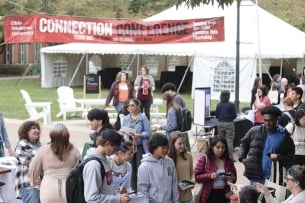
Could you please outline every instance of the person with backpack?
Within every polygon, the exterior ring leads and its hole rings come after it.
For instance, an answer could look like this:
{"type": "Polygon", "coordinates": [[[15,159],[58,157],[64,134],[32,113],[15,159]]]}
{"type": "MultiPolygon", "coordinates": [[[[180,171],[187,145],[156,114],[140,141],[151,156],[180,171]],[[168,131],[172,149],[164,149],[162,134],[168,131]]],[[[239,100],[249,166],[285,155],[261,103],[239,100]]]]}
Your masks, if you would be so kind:
{"type": "Polygon", "coordinates": [[[93,131],[89,136],[92,141],[93,142],[92,147],[96,147],[96,139],[98,135],[100,135],[103,130],[108,129],[113,129],[112,125],[110,123],[108,113],[106,110],[94,108],[89,111],[87,115],[87,118],[89,122],[90,129],[93,131]]]}
{"type": "Polygon", "coordinates": [[[110,156],[118,151],[126,151],[121,144],[123,142],[123,138],[116,130],[107,129],[102,132],[100,136],[97,136],[96,145],[97,143],[97,148],[90,148],[87,153],[85,160],[94,157],[99,159],[99,161],[95,160],[91,160],[85,164],[83,170],[84,194],[84,198],[86,202],[91,203],[102,203],[106,202],[113,203],[127,203],[130,199],[126,193],[122,194],[117,194],[113,185],[112,173],[111,168],[111,164],[107,157],[110,156]],[[104,169],[104,173],[100,172],[103,167],[104,169]],[[98,162],[101,161],[102,165],[98,162]]]}
{"type": "Polygon", "coordinates": [[[218,120],[218,131],[219,135],[221,135],[225,137],[228,144],[230,157],[231,155],[232,157],[233,149],[233,144],[235,133],[234,124],[234,120],[237,116],[237,114],[235,106],[232,102],[229,101],[230,97],[230,92],[227,90],[225,90],[221,92],[220,97],[220,102],[217,104],[216,109],[216,117],[218,120]]]}
{"type": "Polygon", "coordinates": [[[67,203],[65,188],[66,184],[66,178],[69,172],[76,163],[81,159],[81,155],[78,149],[69,141],[70,135],[69,131],[65,125],[61,123],[56,123],[53,127],[50,132],[49,136],[50,138],[50,142],[42,146],[38,151],[34,158],[33,158],[29,168],[29,176],[32,187],[40,187],[40,199],[41,203],[67,203]]]}
{"type": "Polygon", "coordinates": [[[295,151],[294,160],[294,164],[303,165],[305,164],[305,109],[299,109],[297,110],[296,111],[295,118],[294,122],[288,123],[286,127],[287,131],[290,133],[295,145],[295,151]]]}
{"type": "Polygon", "coordinates": [[[164,125],[160,126],[160,130],[164,130],[166,133],[167,138],[169,138],[169,136],[172,131],[179,130],[178,125],[178,114],[180,110],[178,105],[174,100],[172,95],[168,94],[164,94],[163,97],[163,99],[166,103],[166,108],[167,106],[166,113],[167,123],[164,125]]]}
{"type": "Polygon", "coordinates": [[[175,84],[168,82],[169,83],[165,83],[161,88],[161,91],[163,95],[166,94],[171,94],[169,95],[173,96],[175,102],[181,107],[185,108],[185,102],[181,95],[176,92],[177,90],[176,86],[175,85],[175,84]]]}

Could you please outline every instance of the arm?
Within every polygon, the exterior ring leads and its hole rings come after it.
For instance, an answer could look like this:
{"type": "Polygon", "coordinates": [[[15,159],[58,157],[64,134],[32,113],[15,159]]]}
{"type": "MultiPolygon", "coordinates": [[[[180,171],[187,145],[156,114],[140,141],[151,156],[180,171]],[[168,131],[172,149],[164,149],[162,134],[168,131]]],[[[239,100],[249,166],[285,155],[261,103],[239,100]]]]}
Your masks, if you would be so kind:
{"type": "Polygon", "coordinates": [[[9,156],[13,156],[14,154],[11,148],[11,144],[9,140],[7,131],[5,125],[3,117],[1,113],[0,114],[0,124],[1,130],[0,134],[3,136],[1,138],[4,143],[5,148],[7,148],[9,156]]]}
{"type": "Polygon", "coordinates": [[[170,132],[177,129],[177,113],[176,111],[173,107],[169,109],[167,117],[167,124],[165,128],[166,131],[170,132]]]}
{"type": "Polygon", "coordinates": [[[238,160],[241,162],[243,162],[247,155],[249,150],[250,146],[252,131],[253,128],[251,128],[247,133],[241,140],[241,142],[238,156],[238,160]]]}
{"type": "Polygon", "coordinates": [[[42,174],[43,170],[43,158],[45,155],[44,150],[43,150],[45,146],[40,148],[35,156],[32,160],[29,167],[29,175],[31,186],[41,185],[41,180],[40,175],[42,174]]]}
{"type": "Polygon", "coordinates": [[[142,114],[143,116],[143,127],[142,131],[143,130],[141,134],[143,135],[143,137],[148,139],[150,135],[150,123],[147,117],[142,114]]]}
{"type": "Polygon", "coordinates": [[[146,166],[142,164],[141,164],[138,169],[137,182],[137,192],[140,192],[144,194],[146,198],[150,199],[149,192],[150,183],[149,176],[149,168],[146,166]]]}
{"type": "Polygon", "coordinates": [[[31,161],[32,157],[34,157],[34,154],[32,152],[32,147],[24,140],[20,140],[22,141],[19,141],[16,147],[15,152],[15,156],[20,164],[25,165],[29,165],[31,161]]]}
{"type": "Polygon", "coordinates": [[[116,86],[116,82],[113,82],[109,91],[106,101],[105,105],[108,106],[110,102],[113,97],[113,94],[115,86],[116,86]]]}
{"type": "Polygon", "coordinates": [[[206,168],[207,160],[206,155],[204,155],[200,157],[200,158],[197,162],[195,169],[194,168],[195,181],[199,183],[210,182],[208,181],[213,181],[213,179],[211,179],[211,174],[213,173],[207,173],[206,168]]]}
{"type": "Polygon", "coordinates": [[[178,185],[177,174],[174,162],[171,160],[172,163],[173,175],[171,190],[172,202],[175,203],[179,203],[179,198],[178,185]]]}
{"type": "Polygon", "coordinates": [[[140,75],[138,76],[137,77],[134,83],[134,87],[135,91],[139,91],[141,88],[140,83],[142,75],[141,77],[140,75]]]}
{"type": "Polygon", "coordinates": [[[155,91],[155,82],[152,76],[149,76],[150,84],[151,91],[155,91]]]}
{"type": "Polygon", "coordinates": [[[276,158],[284,167],[290,167],[292,164],[293,159],[295,152],[295,147],[294,143],[292,139],[289,135],[286,134],[286,136],[284,140],[279,148],[279,153],[276,158]]]}

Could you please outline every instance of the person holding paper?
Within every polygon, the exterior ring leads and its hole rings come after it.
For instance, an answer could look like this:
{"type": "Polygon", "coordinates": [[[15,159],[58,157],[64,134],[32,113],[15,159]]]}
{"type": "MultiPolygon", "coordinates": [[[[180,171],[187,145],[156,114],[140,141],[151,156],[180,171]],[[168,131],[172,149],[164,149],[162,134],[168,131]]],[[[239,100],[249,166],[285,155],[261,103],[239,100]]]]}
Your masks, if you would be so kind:
{"type": "Polygon", "coordinates": [[[131,190],[130,183],[132,170],[130,162],[133,156],[133,143],[130,141],[125,141],[122,143],[122,147],[127,151],[121,151],[121,150],[117,152],[110,158],[112,174],[113,183],[115,190],[119,192],[119,193],[123,193],[130,192],[131,190]]]}

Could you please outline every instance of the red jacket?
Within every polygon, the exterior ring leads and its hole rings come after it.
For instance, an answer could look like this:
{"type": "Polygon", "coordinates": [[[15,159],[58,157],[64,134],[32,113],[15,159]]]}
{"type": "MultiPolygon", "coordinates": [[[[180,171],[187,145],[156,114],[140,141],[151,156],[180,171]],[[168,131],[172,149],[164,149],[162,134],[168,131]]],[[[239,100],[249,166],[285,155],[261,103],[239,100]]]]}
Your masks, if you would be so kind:
{"type": "MultiPolygon", "coordinates": [[[[206,203],[210,193],[213,188],[213,184],[214,180],[212,179],[211,178],[211,173],[216,172],[217,168],[213,160],[206,159],[207,156],[204,155],[198,159],[195,169],[194,168],[195,181],[199,183],[203,183],[204,184],[200,200],[200,203],[206,203]]],[[[232,159],[229,158],[224,160],[224,166],[225,172],[230,172],[234,178],[234,182],[236,182],[236,169],[232,160],[232,159]]],[[[227,185],[226,192],[230,192],[230,187],[228,186],[227,185]]]]}
{"type": "MultiPolygon", "coordinates": [[[[118,103],[119,91],[119,84],[120,82],[118,81],[114,81],[116,82],[113,82],[109,91],[106,101],[106,106],[108,106],[111,100],[112,98],[113,100],[113,106],[114,106],[118,103]]],[[[126,81],[126,83],[128,87],[128,99],[130,99],[134,98],[134,90],[132,84],[128,81],[126,81]]]]}

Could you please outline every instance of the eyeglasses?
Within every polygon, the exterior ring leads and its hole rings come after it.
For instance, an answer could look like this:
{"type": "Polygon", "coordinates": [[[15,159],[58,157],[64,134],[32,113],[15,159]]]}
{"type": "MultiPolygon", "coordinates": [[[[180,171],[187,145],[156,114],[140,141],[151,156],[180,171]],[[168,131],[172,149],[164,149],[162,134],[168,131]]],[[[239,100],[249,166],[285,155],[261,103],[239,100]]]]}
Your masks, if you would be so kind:
{"type": "Polygon", "coordinates": [[[292,178],[285,177],[285,179],[284,177],[285,181],[296,181],[294,180],[296,179],[292,178]]]}
{"type": "Polygon", "coordinates": [[[128,107],[134,107],[136,105],[134,104],[129,104],[128,107]]]}

